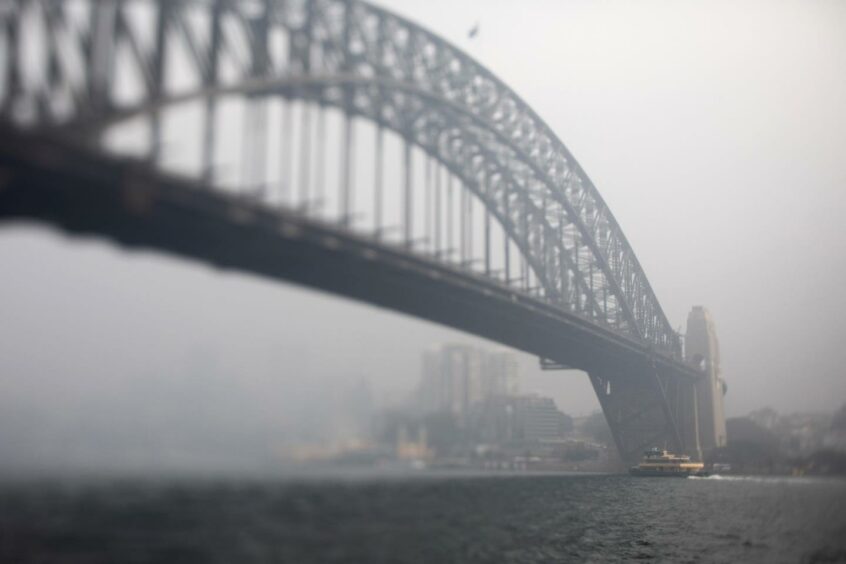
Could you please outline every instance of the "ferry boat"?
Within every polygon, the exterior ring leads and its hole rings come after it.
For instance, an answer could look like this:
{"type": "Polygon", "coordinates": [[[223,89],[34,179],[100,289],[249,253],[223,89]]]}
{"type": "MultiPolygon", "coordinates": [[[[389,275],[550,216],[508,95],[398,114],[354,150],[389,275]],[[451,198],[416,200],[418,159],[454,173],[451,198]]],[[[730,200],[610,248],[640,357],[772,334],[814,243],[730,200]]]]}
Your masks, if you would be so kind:
{"type": "Polygon", "coordinates": [[[707,475],[704,471],[704,463],[691,461],[689,456],[672,454],[666,450],[653,448],[644,453],[644,457],[638,465],[629,469],[630,475],[639,476],[674,477],[703,476],[707,475]]]}

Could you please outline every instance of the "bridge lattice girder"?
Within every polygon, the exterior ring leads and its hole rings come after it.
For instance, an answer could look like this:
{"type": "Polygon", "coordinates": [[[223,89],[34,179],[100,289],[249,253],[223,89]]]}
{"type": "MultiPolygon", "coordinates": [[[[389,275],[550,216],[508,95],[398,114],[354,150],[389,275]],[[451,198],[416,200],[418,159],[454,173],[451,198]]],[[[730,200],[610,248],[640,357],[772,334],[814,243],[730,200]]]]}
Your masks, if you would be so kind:
{"type": "MultiPolygon", "coordinates": [[[[86,131],[96,143],[106,127],[136,114],[150,115],[155,131],[161,109],[196,96],[210,103],[229,92],[253,97],[257,105],[270,96],[311,101],[322,106],[333,106],[395,132],[439,161],[475,195],[514,242],[539,281],[541,298],[652,347],[659,354],[681,358],[680,342],[664,314],[624,234],[595,187],[558,137],[512,90],[454,46],[409,21],[365,3],[352,0],[86,0],[72,3],[47,0],[12,0],[0,14],[5,56],[1,109],[4,118],[20,125],[77,133],[86,131]],[[174,49],[182,49],[189,64],[175,81],[168,63],[174,49]],[[125,52],[133,68],[115,69],[117,52],[125,52]],[[43,49],[33,50],[29,43],[37,30],[44,41],[43,49]],[[138,82],[136,90],[126,93],[126,82],[138,82]]],[[[213,150],[204,150],[204,170],[213,169],[213,150]]],[[[206,138],[214,140],[213,120],[206,121],[206,138]]]]}

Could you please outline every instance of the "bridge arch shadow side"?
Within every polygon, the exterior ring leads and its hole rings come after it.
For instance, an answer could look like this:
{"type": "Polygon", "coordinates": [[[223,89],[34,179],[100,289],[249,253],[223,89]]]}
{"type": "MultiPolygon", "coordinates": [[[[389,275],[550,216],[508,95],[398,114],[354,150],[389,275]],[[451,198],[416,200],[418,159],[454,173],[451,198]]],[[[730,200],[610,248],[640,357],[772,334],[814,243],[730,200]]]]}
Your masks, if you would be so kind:
{"type": "MultiPolygon", "coordinates": [[[[406,20],[361,2],[332,0],[305,2],[262,1],[238,3],[219,1],[88,3],[84,27],[60,5],[35,0],[18,2],[0,26],[8,52],[2,102],[3,127],[0,217],[34,217],[74,231],[98,233],[128,245],[141,245],[318,288],[449,325],[589,372],[623,458],[630,459],[644,446],[663,443],[682,450],[697,448],[687,408],[697,371],[683,362],[681,347],[621,230],[588,178],[554,134],[510,89],[454,47],[406,20]],[[228,95],[240,97],[250,115],[262,117],[268,103],[305,104],[319,114],[330,109],[342,112],[340,177],[351,176],[356,123],[368,122],[378,129],[372,152],[380,160],[384,132],[390,132],[404,144],[404,240],[397,244],[352,228],[348,207],[331,222],[292,206],[280,207],[262,196],[228,193],[213,176],[219,106],[228,95]],[[412,149],[422,153],[484,207],[483,269],[454,260],[437,248],[420,251],[412,241],[413,199],[412,149]],[[205,109],[198,144],[203,148],[200,172],[190,178],[178,178],[161,167],[162,125],[166,109],[194,99],[205,109]],[[512,284],[509,267],[501,278],[491,273],[490,224],[495,224],[512,244],[536,288],[512,284]],[[139,115],[150,127],[147,147],[131,158],[114,154],[104,141],[111,126],[139,115]],[[20,51],[21,31],[35,27],[76,32],[47,38],[41,81],[26,77],[20,51]],[[136,69],[136,91],[131,101],[111,70],[119,58],[136,69]],[[167,71],[174,66],[188,66],[197,83],[177,86],[167,71]],[[84,64],[75,69],[62,52],[75,49],[84,64]],[[152,39],[143,40],[145,24],[154,31],[152,39]],[[103,48],[122,55],[103,57],[103,48]]],[[[260,119],[251,136],[265,143],[266,127],[260,119]]],[[[458,218],[459,230],[471,229],[472,215],[458,218]]],[[[342,180],[340,202],[350,201],[342,180]]]]}

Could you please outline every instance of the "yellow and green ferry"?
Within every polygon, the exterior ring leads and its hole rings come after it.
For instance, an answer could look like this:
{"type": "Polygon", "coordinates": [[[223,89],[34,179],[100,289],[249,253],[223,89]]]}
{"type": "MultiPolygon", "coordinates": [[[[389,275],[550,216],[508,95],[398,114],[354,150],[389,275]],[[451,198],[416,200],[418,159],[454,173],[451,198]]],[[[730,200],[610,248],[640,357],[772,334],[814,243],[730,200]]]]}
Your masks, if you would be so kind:
{"type": "Polygon", "coordinates": [[[692,461],[689,456],[673,454],[664,449],[652,448],[644,453],[642,461],[636,466],[629,468],[630,475],[638,476],[671,477],[704,476],[704,463],[692,461]]]}

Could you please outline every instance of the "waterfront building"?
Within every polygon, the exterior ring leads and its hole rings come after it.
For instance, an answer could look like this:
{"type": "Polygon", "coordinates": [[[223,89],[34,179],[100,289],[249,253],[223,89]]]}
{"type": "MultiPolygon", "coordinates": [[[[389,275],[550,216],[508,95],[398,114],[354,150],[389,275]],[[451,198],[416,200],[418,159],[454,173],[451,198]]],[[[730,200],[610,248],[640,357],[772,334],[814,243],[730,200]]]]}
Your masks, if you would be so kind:
{"type": "Polygon", "coordinates": [[[565,415],[559,411],[553,399],[536,395],[526,395],[515,398],[514,403],[515,426],[518,438],[528,441],[556,440],[562,438],[563,419],[565,415]]]}

